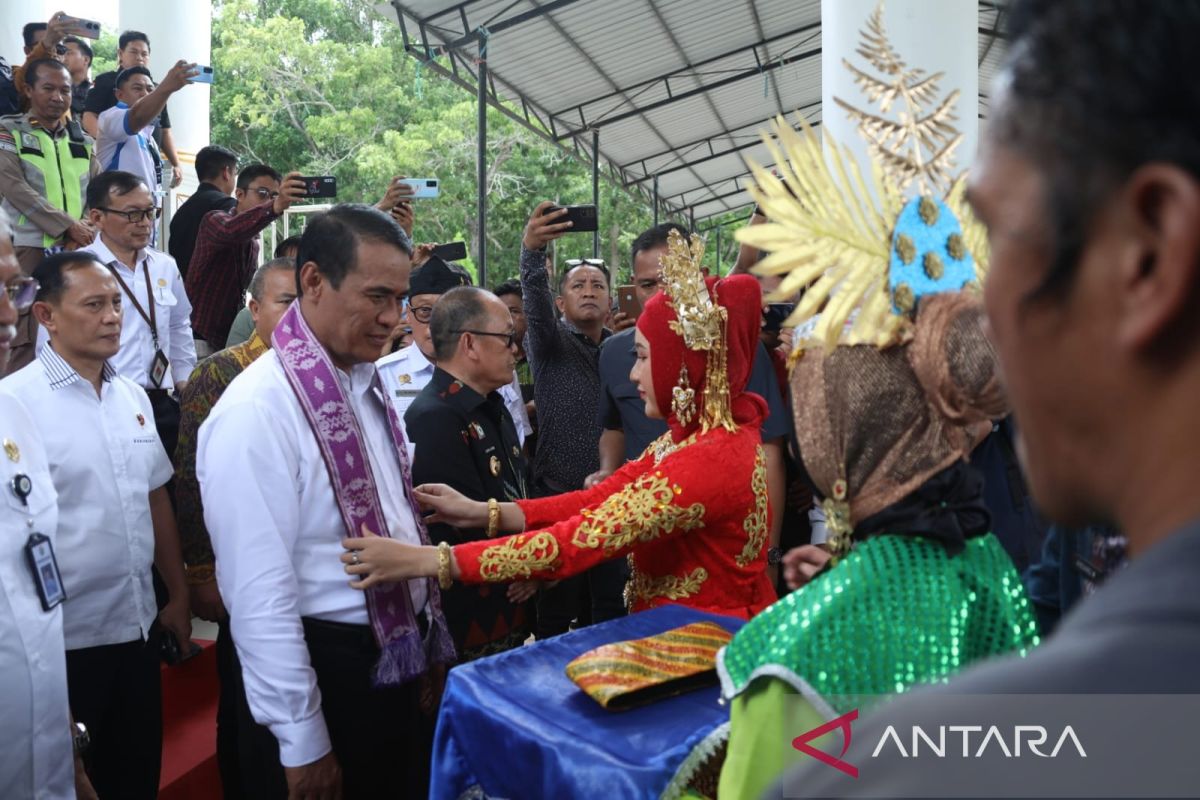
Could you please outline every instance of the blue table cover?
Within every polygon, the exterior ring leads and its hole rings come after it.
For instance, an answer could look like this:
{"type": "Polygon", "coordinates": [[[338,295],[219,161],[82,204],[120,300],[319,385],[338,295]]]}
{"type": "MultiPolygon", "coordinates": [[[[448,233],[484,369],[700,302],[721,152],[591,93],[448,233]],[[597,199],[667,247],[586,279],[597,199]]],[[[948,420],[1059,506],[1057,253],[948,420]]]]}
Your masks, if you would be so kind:
{"type": "Polygon", "coordinates": [[[558,636],[457,667],[449,672],[436,729],[430,797],[434,800],[453,800],[462,796],[517,799],[550,798],[658,798],[693,747],[728,718],[728,708],[719,704],[719,689],[716,685],[626,711],[606,711],[566,677],[565,667],[573,658],[600,645],[654,635],[696,621],[712,620],[734,633],[745,623],[740,619],[715,615],[680,606],[665,606],[558,636]]]}

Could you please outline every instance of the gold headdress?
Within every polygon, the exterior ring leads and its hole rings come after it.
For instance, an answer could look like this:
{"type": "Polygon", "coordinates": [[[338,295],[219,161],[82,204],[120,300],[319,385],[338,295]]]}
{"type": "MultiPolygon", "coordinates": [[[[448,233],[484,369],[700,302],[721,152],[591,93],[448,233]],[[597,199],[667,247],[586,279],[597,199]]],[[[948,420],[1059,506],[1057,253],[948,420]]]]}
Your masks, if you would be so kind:
{"type": "MultiPolygon", "coordinates": [[[[710,295],[701,267],[705,244],[700,236],[692,236],[690,246],[677,230],[670,230],[668,238],[668,251],[661,258],[661,270],[668,302],[677,317],[669,323],[671,329],[681,337],[689,350],[707,353],[703,406],[700,413],[701,431],[706,432],[717,427],[736,430],[731,410],[727,363],[726,324],[729,312],[718,303],[714,293],[710,295]]],[[[685,359],[673,399],[677,416],[684,425],[690,423],[688,406],[694,398],[685,359]]]]}
{"type": "Polygon", "coordinates": [[[882,3],[871,15],[858,52],[884,77],[876,77],[844,61],[881,114],[872,114],[836,100],[858,123],[859,132],[869,147],[870,181],[865,180],[852,155],[826,135],[824,147],[803,117],[798,133],[778,116],[764,138],[780,174],[779,178],[750,161],[757,187],[750,190],[769,222],[740,230],[736,238],[771,254],[754,270],[759,274],[787,276],[773,298],[786,298],[805,291],[788,323],[799,326],[816,317],[810,337],[827,345],[868,343],[882,348],[909,339],[916,302],[922,295],[957,290],[981,277],[987,265],[986,234],[963,202],[964,179],[950,179],[954,153],[962,137],[953,127],[955,91],[928,113],[924,109],[936,100],[941,73],[926,76],[923,70],[907,67],[890,46],[882,23],[882,3]],[[905,106],[895,121],[883,116],[897,101],[905,106]],[[906,201],[906,191],[915,184],[920,194],[906,201]]]}

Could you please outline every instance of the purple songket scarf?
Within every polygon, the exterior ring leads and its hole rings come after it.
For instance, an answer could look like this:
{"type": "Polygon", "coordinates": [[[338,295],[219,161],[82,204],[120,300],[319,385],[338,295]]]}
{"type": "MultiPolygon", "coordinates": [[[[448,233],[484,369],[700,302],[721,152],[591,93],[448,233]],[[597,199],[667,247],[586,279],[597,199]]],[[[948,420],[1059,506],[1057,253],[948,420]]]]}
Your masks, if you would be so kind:
{"type": "MultiPolygon", "coordinates": [[[[303,318],[296,300],[280,320],[272,336],[273,347],[318,442],[348,535],[360,538],[362,526],[381,536],[390,536],[358,419],[351,409],[332,361],[303,318]]],[[[396,686],[419,676],[432,664],[454,662],[456,653],[441,608],[439,587],[434,579],[427,578],[430,617],[429,634],[423,642],[413,612],[411,598],[406,582],[376,584],[365,591],[370,624],[381,654],[374,677],[374,686],[396,686]]],[[[379,391],[379,377],[375,375],[375,388],[386,411],[393,446],[405,490],[423,545],[431,543],[414,495],[405,439],[396,414],[384,391],[379,391]]]]}

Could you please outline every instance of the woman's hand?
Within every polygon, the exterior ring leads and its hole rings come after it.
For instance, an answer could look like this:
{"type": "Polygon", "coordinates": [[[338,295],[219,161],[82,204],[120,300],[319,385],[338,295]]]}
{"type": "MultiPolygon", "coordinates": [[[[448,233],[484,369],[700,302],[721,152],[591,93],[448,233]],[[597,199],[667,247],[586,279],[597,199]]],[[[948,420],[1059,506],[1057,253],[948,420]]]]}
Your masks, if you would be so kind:
{"type": "Polygon", "coordinates": [[[471,500],[445,484],[424,484],[414,488],[415,496],[423,510],[435,512],[424,519],[427,524],[443,523],[460,528],[476,528],[487,527],[488,508],[486,502],[471,500]]]}
{"type": "Polygon", "coordinates": [[[359,578],[350,582],[351,588],[366,589],[382,582],[395,582],[415,578],[436,576],[438,571],[437,551],[435,547],[415,545],[376,535],[363,524],[361,538],[345,538],[341,544],[348,551],[341,556],[346,573],[359,578]]]}
{"type": "Polygon", "coordinates": [[[829,551],[818,545],[804,545],[788,551],[782,559],[784,579],[789,589],[795,590],[805,585],[824,569],[831,557],[829,551]]]}

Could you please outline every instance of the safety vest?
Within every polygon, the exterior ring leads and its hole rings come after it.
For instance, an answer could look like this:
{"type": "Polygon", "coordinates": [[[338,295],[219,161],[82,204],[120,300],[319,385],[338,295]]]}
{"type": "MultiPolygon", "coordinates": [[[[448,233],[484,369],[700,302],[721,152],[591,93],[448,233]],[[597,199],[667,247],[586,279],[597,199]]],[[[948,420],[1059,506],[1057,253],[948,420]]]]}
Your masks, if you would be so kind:
{"type": "MultiPolygon", "coordinates": [[[[23,166],[24,177],[31,188],[45,199],[47,204],[66,213],[74,219],[82,219],[94,141],[85,134],[77,121],[71,119],[55,136],[39,125],[32,124],[29,115],[0,116],[0,125],[11,133],[23,166]]],[[[11,218],[15,218],[14,243],[18,246],[40,246],[50,248],[60,243],[61,237],[51,236],[32,223],[25,214],[28,209],[16,208],[6,199],[3,205],[11,218]]]]}

